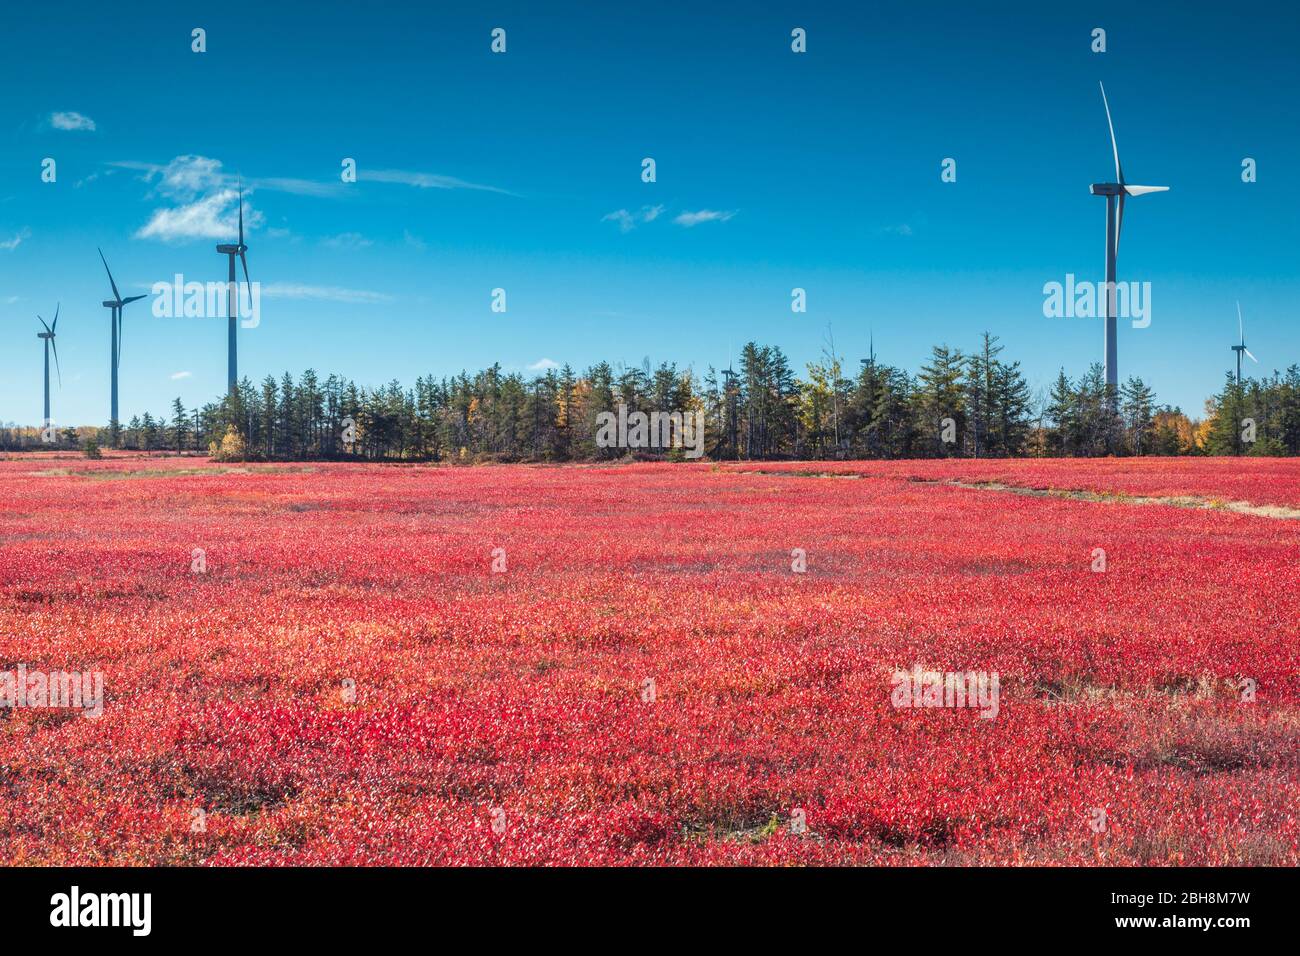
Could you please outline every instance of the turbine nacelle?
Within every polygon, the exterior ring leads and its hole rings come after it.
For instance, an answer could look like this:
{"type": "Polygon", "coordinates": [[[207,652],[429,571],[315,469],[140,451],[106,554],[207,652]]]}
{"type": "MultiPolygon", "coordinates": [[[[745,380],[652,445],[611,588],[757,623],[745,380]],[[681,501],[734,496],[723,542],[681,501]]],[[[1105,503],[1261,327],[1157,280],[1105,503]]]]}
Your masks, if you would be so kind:
{"type": "Polygon", "coordinates": [[[1090,185],[1090,194],[1102,196],[1138,196],[1150,193],[1168,191],[1170,187],[1162,186],[1131,185],[1123,183],[1100,183],[1090,185]]]}

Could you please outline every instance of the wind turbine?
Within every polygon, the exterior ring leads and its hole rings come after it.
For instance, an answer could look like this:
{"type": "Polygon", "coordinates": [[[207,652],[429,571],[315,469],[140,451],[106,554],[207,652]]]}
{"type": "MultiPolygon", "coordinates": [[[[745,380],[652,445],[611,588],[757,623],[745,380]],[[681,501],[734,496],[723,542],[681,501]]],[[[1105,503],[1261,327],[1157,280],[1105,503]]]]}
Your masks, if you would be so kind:
{"type": "Polygon", "coordinates": [[[237,311],[236,307],[237,285],[235,262],[236,255],[240,259],[245,277],[245,283],[249,285],[249,280],[245,253],[248,248],[244,242],[242,204],[242,183],[239,190],[238,244],[220,244],[215,247],[218,252],[228,257],[227,311],[228,315],[228,392],[234,392],[237,384],[237,344],[236,327],[237,311]]]}
{"type": "Polygon", "coordinates": [[[1116,263],[1126,197],[1169,190],[1168,186],[1144,186],[1127,184],[1120,163],[1113,125],[1103,85],[1100,83],[1112,144],[1117,182],[1092,184],[1090,190],[1092,195],[1107,196],[1106,233],[1106,314],[1104,338],[1106,384],[1118,389],[1116,291],[1116,263]]]}
{"type": "Polygon", "coordinates": [[[874,340],[874,334],[873,330],[869,330],[869,357],[864,359],[859,360],[861,364],[870,368],[874,369],[875,363],[874,340]]]}
{"type": "Polygon", "coordinates": [[[56,312],[52,324],[47,324],[40,315],[36,316],[46,331],[37,333],[38,337],[44,341],[44,424],[48,428],[51,420],[49,370],[51,349],[53,347],[56,370],[61,388],[61,375],[57,355],[57,346],[54,342],[60,306],[56,304],[56,312]]]}
{"type": "Polygon", "coordinates": [[[112,288],[114,299],[103,301],[102,305],[111,310],[111,412],[110,423],[115,429],[118,422],[118,372],[120,360],[120,353],[122,310],[126,304],[145,298],[144,294],[122,299],[101,250],[99,252],[112,288]]]}
{"type": "Polygon", "coordinates": [[[1244,325],[1239,300],[1237,306],[1239,325],[1239,340],[1240,344],[1232,346],[1232,350],[1236,353],[1236,381],[1239,388],[1241,381],[1242,357],[1243,353],[1258,365],[1258,359],[1250,352],[1246,346],[1244,338],[1244,325]]]}

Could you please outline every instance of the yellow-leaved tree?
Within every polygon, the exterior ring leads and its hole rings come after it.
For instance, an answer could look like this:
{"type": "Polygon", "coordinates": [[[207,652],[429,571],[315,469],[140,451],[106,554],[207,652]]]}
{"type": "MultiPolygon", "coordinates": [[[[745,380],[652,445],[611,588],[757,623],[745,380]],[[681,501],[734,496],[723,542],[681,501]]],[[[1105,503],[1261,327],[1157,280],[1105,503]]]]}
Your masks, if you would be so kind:
{"type": "Polygon", "coordinates": [[[246,448],[244,440],[233,425],[229,425],[226,432],[221,441],[220,446],[215,442],[209,442],[209,455],[213,460],[222,462],[243,461],[246,457],[246,448]]]}

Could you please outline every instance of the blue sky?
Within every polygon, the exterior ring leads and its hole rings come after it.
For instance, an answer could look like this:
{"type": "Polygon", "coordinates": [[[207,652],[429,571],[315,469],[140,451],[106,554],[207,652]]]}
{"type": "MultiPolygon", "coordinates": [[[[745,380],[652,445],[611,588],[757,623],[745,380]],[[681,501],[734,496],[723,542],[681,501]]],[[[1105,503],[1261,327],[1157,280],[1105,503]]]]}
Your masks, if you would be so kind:
{"type": "MultiPolygon", "coordinates": [[[[1044,282],[1103,278],[1104,203],[1087,186],[1114,176],[1098,81],[1105,81],[1128,180],[1173,187],[1128,203],[1118,277],[1152,282],[1152,326],[1137,331],[1120,321],[1120,378],[1139,373],[1167,401],[1195,414],[1230,365],[1240,298],[1251,348],[1269,370],[1300,360],[1294,310],[1300,299],[1300,182],[1288,168],[1300,151],[1294,104],[1300,100],[1300,15],[1291,4],[1209,7],[1180,3],[600,4],[253,4],[225,7],[144,2],[119,5],[56,3],[11,6],[0,43],[0,421],[40,421],[41,353],[36,317],[63,303],[58,338],[64,385],[52,397],[58,424],[100,424],[108,419],[108,288],[94,248],[102,246],[125,296],[182,272],[188,281],[225,278],[215,242],[233,240],[232,177],[246,181],[250,273],[263,287],[261,325],[240,331],[240,376],[335,370],[370,385],[491,365],[524,371],[548,360],[581,368],[600,359],[724,366],[747,339],[781,345],[799,369],[821,351],[827,326],[854,367],[872,334],[881,359],[915,370],[938,341],[971,348],[983,329],[996,333],[1036,387],[1102,359],[1101,320],[1043,318],[1044,282]],[[791,28],[807,29],[808,53],[790,52],[791,28]],[[807,289],[808,313],[791,313],[790,289],[807,289]],[[342,158],[357,159],[359,182],[340,182],[342,158]],[[191,53],[191,28],[206,28],[208,52],[191,53]],[[1242,158],[1258,160],[1258,183],[1241,182],[1242,158]],[[507,30],[507,53],[490,53],[492,28],[507,30]],[[1090,52],[1092,28],[1107,29],[1107,53],[1090,52]],[[641,182],[641,159],[656,158],[658,182],[641,182]],[[943,158],[957,159],[957,182],[940,182],[943,158]],[[57,160],[57,182],[40,181],[43,158],[57,160]],[[506,289],[508,312],[489,310],[495,287],[506,289]]],[[[226,367],[224,318],[155,318],[148,299],[127,308],[121,369],[122,416],[164,411],[176,395],[192,406],[221,395],[226,367]]]]}

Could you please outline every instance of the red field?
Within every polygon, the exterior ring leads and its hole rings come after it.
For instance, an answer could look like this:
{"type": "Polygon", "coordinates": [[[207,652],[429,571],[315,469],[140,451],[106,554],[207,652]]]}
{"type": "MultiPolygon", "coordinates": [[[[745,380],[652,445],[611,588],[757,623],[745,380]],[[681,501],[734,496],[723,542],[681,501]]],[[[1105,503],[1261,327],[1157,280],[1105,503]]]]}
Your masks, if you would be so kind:
{"type": "Polygon", "coordinates": [[[1300,864],[1300,640],[1300,520],[1300,466],[1295,461],[1173,460],[483,467],[320,465],[226,467],[193,460],[38,458],[0,461],[0,670],[102,671],[103,716],[21,706],[0,709],[0,836],[10,863],[294,864],[871,863],[1300,864]],[[891,700],[891,675],[914,669],[997,673],[1001,692],[995,718],[971,708],[897,708],[891,700]],[[981,482],[1093,493],[1070,497],[968,487],[981,482]],[[1256,515],[1226,510],[1223,501],[1275,506],[1256,515]],[[792,571],[792,550],[806,550],[806,573],[792,571]]]}

